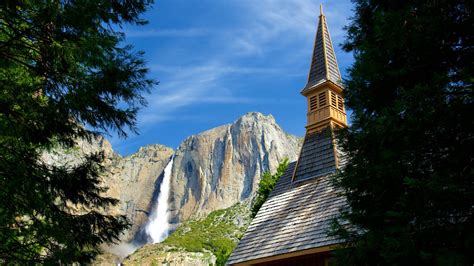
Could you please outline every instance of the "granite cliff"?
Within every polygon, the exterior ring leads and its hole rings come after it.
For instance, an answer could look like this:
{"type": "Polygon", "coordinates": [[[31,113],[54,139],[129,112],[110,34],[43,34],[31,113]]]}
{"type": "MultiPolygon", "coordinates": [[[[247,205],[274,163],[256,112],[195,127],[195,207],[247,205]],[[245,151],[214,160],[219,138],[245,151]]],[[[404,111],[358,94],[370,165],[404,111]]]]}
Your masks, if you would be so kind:
{"type": "Polygon", "coordinates": [[[170,195],[167,202],[170,216],[171,229],[188,219],[204,217],[211,212],[229,207],[239,202],[249,202],[255,193],[261,174],[266,170],[274,171],[282,159],[287,158],[291,161],[296,159],[301,143],[300,139],[286,133],[280,128],[271,115],[266,116],[260,113],[248,113],[231,124],[224,125],[189,137],[183,141],[176,151],[163,145],[151,145],[140,148],[136,153],[126,157],[114,153],[110,144],[106,139],[99,137],[91,143],[79,140],[77,149],[56,151],[44,155],[44,159],[53,163],[73,163],[89,152],[104,151],[106,158],[105,163],[107,171],[104,175],[104,186],[109,187],[107,195],[120,199],[120,204],[111,210],[111,214],[125,214],[133,225],[122,237],[123,244],[115,247],[110,251],[120,256],[133,251],[137,246],[145,244],[148,240],[144,229],[158,197],[165,166],[174,158],[170,181],[170,195]]]}
{"type": "Polygon", "coordinates": [[[157,192],[155,187],[158,178],[174,153],[173,149],[158,144],[141,147],[138,152],[126,157],[122,157],[114,152],[110,143],[104,137],[97,137],[90,141],[82,140],[78,140],[75,148],[69,149],[63,149],[59,148],[45,153],[42,158],[46,162],[52,164],[74,165],[80,163],[87,153],[104,152],[105,157],[104,164],[106,167],[106,171],[103,176],[103,185],[109,188],[105,195],[119,199],[120,203],[108,210],[109,214],[116,215],[126,215],[132,225],[128,231],[124,232],[121,238],[124,242],[131,241],[142,224],[146,223],[148,216],[151,203],[157,192]]]}
{"type": "Polygon", "coordinates": [[[234,123],[218,127],[187,138],[179,147],[175,153],[174,162],[171,178],[171,188],[170,203],[175,223],[188,219],[194,216],[203,216],[214,210],[227,208],[238,202],[251,198],[255,193],[261,174],[268,170],[274,171],[282,159],[287,158],[291,161],[296,160],[299,151],[300,139],[294,136],[285,133],[277,124],[271,115],[265,116],[260,113],[249,113],[237,119],[234,123]]]}
{"type": "Polygon", "coordinates": [[[105,181],[105,185],[109,187],[108,195],[120,199],[119,212],[127,216],[132,225],[130,229],[121,237],[125,241],[131,241],[135,236],[137,231],[147,222],[151,207],[157,195],[158,191],[157,187],[160,175],[174,153],[173,149],[162,145],[149,145],[140,148],[138,152],[126,157],[115,157],[110,163],[109,173],[105,181]]]}
{"type": "Polygon", "coordinates": [[[144,237],[145,215],[150,213],[156,202],[156,198],[159,193],[159,185],[163,179],[162,172],[167,163],[174,155],[174,163],[171,171],[170,186],[170,195],[168,202],[170,213],[170,222],[176,226],[181,222],[193,217],[202,217],[215,210],[227,208],[239,202],[249,201],[255,193],[261,174],[267,170],[274,171],[281,160],[288,157],[290,161],[296,160],[301,143],[300,139],[284,132],[271,115],[266,116],[260,113],[253,112],[238,118],[234,123],[225,125],[188,137],[181,144],[174,152],[169,148],[159,145],[148,146],[140,149],[137,153],[125,158],[116,159],[113,165],[113,176],[110,180],[114,184],[107,184],[112,188],[119,187],[121,192],[113,194],[122,199],[122,209],[132,220],[134,226],[126,240],[130,241],[134,233],[136,240],[142,244],[147,241],[144,237]]]}

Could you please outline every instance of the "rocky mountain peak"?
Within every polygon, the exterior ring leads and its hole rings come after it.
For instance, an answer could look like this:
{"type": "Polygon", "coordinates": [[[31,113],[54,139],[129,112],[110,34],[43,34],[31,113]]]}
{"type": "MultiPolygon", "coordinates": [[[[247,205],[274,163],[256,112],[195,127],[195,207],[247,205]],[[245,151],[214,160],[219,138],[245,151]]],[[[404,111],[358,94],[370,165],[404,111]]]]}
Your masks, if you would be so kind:
{"type": "Polygon", "coordinates": [[[270,114],[269,115],[265,115],[259,112],[249,112],[244,115],[240,117],[236,120],[234,124],[245,123],[261,123],[276,124],[275,118],[270,114]]]}
{"type": "Polygon", "coordinates": [[[173,151],[174,152],[172,148],[166,146],[161,144],[151,144],[139,148],[139,150],[135,153],[131,155],[130,154],[130,158],[148,158],[161,157],[161,155],[165,152],[173,151]]]}
{"type": "Polygon", "coordinates": [[[218,127],[187,138],[176,151],[171,180],[172,195],[170,199],[170,203],[174,211],[175,223],[193,216],[202,216],[214,210],[226,208],[238,202],[247,200],[254,195],[261,175],[264,171],[274,171],[280,162],[285,158],[296,160],[301,142],[299,138],[286,134],[277,124],[272,115],[267,116],[256,112],[251,112],[237,119],[234,123],[218,127]]]}

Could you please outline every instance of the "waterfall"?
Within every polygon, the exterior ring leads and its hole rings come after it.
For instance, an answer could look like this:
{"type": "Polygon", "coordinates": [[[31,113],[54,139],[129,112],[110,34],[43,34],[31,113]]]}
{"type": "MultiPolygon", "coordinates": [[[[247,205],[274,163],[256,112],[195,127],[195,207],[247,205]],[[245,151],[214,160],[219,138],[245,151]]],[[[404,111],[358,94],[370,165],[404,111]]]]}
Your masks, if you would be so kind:
{"type": "Polygon", "coordinates": [[[158,243],[164,240],[168,235],[170,227],[169,222],[168,202],[170,191],[170,180],[174,157],[173,157],[167,165],[164,170],[164,174],[163,179],[161,183],[158,198],[155,206],[151,213],[150,219],[146,227],[146,233],[151,239],[153,243],[158,243]]]}

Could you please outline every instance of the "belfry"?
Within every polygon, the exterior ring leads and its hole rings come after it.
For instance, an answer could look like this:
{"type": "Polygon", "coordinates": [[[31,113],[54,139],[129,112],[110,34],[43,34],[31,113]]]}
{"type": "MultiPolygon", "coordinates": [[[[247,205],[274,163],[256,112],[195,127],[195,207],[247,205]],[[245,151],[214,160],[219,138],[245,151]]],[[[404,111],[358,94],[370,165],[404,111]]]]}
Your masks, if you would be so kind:
{"type": "Polygon", "coordinates": [[[333,46],[327,25],[326,18],[322,11],[322,6],[321,6],[318,26],[314,46],[312,58],[307,84],[301,92],[307,99],[308,108],[307,115],[307,133],[318,131],[326,127],[343,127],[347,126],[347,122],[342,93],[343,92],[342,81],[333,46]]]}
{"type": "Polygon", "coordinates": [[[307,82],[301,93],[307,100],[307,119],[306,132],[303,144],[292,178],[293,181],[301,181],[310,178],[326,175],[334,172],[340,163],[341,159],[336,150],[333,133],[335,129],[347,126],[347,121],[343,99],[343,90],[342,81],[332,43],[327,25],[326,19],[321,6],[319,20],[314,46],[310,69],[307,82]]]}
{"type": "Polygon", "coordinates": [[[337,169],[344,166],[344,157],[338,149],[334,139],[334,131],[347,126],[343,97],[343,86],[325,16],[321,5],[318,25],[307,83],[301,92],[307,101],[307,116],[306,131],[302,147],[297,161],[290,163],[285,173],[279,180],[266,201],[262,206],[228,261],[228,265],[304,265],[327,266],[331,259],[331,251],[335,249],[341,244],[340,240],[328,234],[333,220],[338,217],[339,212],[347,207],[347,201],[332,185],[331,178],[337,169]]]}

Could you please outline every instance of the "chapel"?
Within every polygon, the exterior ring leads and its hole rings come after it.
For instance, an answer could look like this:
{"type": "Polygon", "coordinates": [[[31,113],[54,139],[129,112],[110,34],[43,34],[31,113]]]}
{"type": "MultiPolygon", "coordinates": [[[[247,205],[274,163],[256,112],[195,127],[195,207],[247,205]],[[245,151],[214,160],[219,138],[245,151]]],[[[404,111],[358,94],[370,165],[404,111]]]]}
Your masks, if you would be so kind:
{"type": "Polygon", "coordinates": [[[347,127],[347,120],[343,98],[343,89],[342,81],[326,19],[321,7],[309,73],[307,83],[300,93],[307,99],[307,120],[305,136],[298,160],[289,164],[287,170],[277,183],[274,189],[251,223],[243,237],[227,261],[228,265],[303,265],[326,266],[330,264],[331,252],[342,242],[334,237],[328,235],[333,219],[337,217],[341,209],[346,208],[347,204],[345,199],[337,189],[331,184],[331,177],[337,169],[344,165],[344,156],[338,149],[333,133],[340,128],[347,127]]]}

